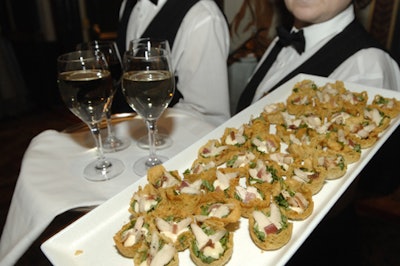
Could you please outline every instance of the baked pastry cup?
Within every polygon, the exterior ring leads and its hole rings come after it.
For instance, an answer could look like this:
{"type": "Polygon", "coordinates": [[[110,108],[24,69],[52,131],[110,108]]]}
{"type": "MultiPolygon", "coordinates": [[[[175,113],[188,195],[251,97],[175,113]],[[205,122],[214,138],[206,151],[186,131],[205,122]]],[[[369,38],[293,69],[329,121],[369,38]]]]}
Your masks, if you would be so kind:
{"type": "Polygon", "coordinates": [[[246,182],[247,186],[257,186],[261,184],[272,184],[278,182],[282,179],[282,172],[279,164],[274,161],[266,161],[261,159],[257,159],[255,163],[248,165],[248,176],[246,182]]]}
{"type": "Polygon", "coordinates": [[[241,208],[239,203],[236,199],[226,197],[226,194],[222,191],[218,190],[218,191],[208,193],[204,195],[198,205],[194,210],[194,215],[199,216],[204,216],[203,219],[207,219],[211,223],[222,227],[226,227],[230,225],[238,222],[241,217],[241,208]]]}
{"type": "Polygon", "coordinates": [[[287,110],[289,114],[298,115],[312,113],[314,108],[313,99],[315,97],[318,87],[313,81],[309,80],[304,80],[294,85],[292,92],[289,96],[286,101],[287,110]]]}
{"type": "Polygon", "coordinates": [[[284,118],[283,120],[282,112],[286,111],[286,106],[283,102],[279,102],[279,103],[270,104],[265,106],[261,115],[265,120],[272,124],[280,124],[284,123],[284,118]]]}
{"type": "Polygon", "coordinates": [[[293,224],[288,222],[287,218],[280,207],[275,203],[271,201],[271,204],[266,208],[258,210],[254,210],[249,217],[249,232],[252,240],[256,246],[263,250],[275,250],[279,249],[288,243],[292,236],[293,224]]]}
{"type": "Polygon", "coordinates": [[[362,114],[363,110],[366,106],[368,101],[368,93],[364,91],[362,92],[352,92],[347,90],[347,91],[339,95],[342,102],[342,111],[354,116],[358,116],[362,114]]]}
{"type": "Polygon", "coordinates": [[[227,264],[231,257],[233,253],[233,233],[223,228],[209,226],[206,222],[198,224],[199,223],[192,223],[191,227],[194,237],[192,244],[190,248],[190,257],[194,264],[198,266],[216,266],[223,265],[227,264]]]}
{"type": "Polygon", "coordinates": [[[235,199],[239,202],[241,209],[241,217],[248,218],[252,211],[256,208],[263,208],[269,205],[270,201],[270,191],[262,191],[259,187],[253,186],[246,186],[237,185],[231,192],[230,197],[235,199]]]}
{"type": "Polygon", "coordinates": [[[309,158],[301,161],[297,161],[290,166],[286,179],[291,182],[297,182],[301,184],[311,191],[312,194],[315,195],[322,189],[325,182],[326,171],[322,167],[318,171],[313,165],[313,158],[309,158]]]}
{"type": "Polygon", "coordinates": [[[275,203],[285,210],[285,213],[288,219],[293,220],[304,220],[309,217],[312,213],[314,208],[314,203],[311,191],[302,184],[298,182],[285,181],[281,183],[281,189],[275,193],[274,192],[273,198],[275,203]]]}
{"type": "Polygon", "coordinates": [[[178,253],[173,244],[164,239],[156,230],[151,232],[151,240],[148,242],[143,242],[137,253],[135,254],[134,261],[134,266],[145,266],[156,265],[175,266],[179,266],[179,258],[178,253]]]}
{"type": "Polygon", "coordinates": [[[339,153],[334,152],[330,150],[325,151],[319,151],[314,154],[314,168],[319,172],[325,172],[325,180],[330,180],[337,179],[345,175],[347,171],[347,164],[343,155],[339,153]]]}
{"type": "Polygon", "coordinates": [[[166,188],[175,186],[179,184],[181,184],[181,178],[179,175],[178,171],[167,171],[164,166],[161,164],[152,167],[148,169],[147,174],[147,178],[148,182],[154,186],[156,188],[166,188]]]}
{"type": "Polygon", "coordinates": [[[344,158],[347,164],[351,164],[356,162],[360,160],[361,154],[361,145],[352,141],[348,134],[340,127],[338,127],[337,130],[326,135],[319,143],[321,150],[329,150],[335,153],[341,154],[344,158]]]}
{"type": "Polygon", "coordinates": [[[134,218],[127,223],[114,235],[113,239],[116,247],[119,253],[126,257],[133,258],[136,254],[143,241],[145,241],[149,236],[149,231],[150,225],[148,221],[147,222],[147,217],[140,216],[134,218]]]}
{"type": "Polygon", "coordinates": [[[226,145],[222,145],[220,141],[216,139],[212,139],[198,149],[198,159],[199,161],[204,163],[208,163],[212,160],[214,162],[216,166],[218,166],[224,163],[230,155],[230,146],[226,145]]]}
{"type": "Polygon", "coordinates": [[[400,114],[400,101],[394,98],[382,97],[384,96],[379,95],[375,95],[371,104],[371,107],[377,108],[378,109],[387,115],[392,119],[398,115],[400,114]]]}
{"type": "Polygon", "coordinates": [[[221,141],[222,145],[227,145],[241,147],[245,145],[249,137],[245,135],[244,129],[244,125],[240,126],[242,127],[236,128],[226,128],[222,137],[221,136],[221,141]]]}
{"type": "Polygon", "coordinates": [[[161,191],[157,189],[152,185],[148,183],[142,188],[141,185],[138,190],[134,193],[131,199],[129,207],[129,212],[134,216],[138,216],[142,215],[147,214],[155,210],[160,203],[166,198],[161,191]]]}
{"type": "Polygon", "coordinates": [[[380,131],[375,123],[371,123],[369,120],[364,118],[364,116],[354,117],[353,116],[345,120],[346,122],[343,127],[348,136],[348,139],[357,144],[360,145],[361,149],[365,149],[370,147],[375,144],[379,137],[380,131]]]}
{"type": "Polygon", "coordinates": [[[186,218],[173,216],[174,215],[170,215],[165,217],[154,217],[153,221],[160,235],[165,239],[172,243],[178,252],[185,250],[189,247],[193,237],[192,233],[191,233],[189,225],[192,223],[193,219],[191,216],[186,218]]]}

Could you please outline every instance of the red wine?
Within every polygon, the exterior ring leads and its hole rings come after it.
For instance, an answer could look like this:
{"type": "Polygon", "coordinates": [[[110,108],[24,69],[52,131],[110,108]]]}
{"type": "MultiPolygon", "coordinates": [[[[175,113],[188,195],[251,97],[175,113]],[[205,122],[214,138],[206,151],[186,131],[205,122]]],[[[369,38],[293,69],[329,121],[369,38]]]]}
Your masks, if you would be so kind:
{"type": "Polygon", "coordinates": [[[174,78],[169,71],[132,71],[124,73],[122,81],[122,89],[128,103],[131,107],[145,119],[157,119],[168,105],[173,97],[174,89],[174,78]]]}
{"type": "Polygon", "coordinates": [[[109,71],[91,70],[81,70],[77,71],[72,71],[60,73],[58,79],[58,84],[62,99],[70,110],[77,116],[84,121],[90,123],[100,122],[105,109],[110,103],[110,99],[113,93],[112,79],[109,71]]]}

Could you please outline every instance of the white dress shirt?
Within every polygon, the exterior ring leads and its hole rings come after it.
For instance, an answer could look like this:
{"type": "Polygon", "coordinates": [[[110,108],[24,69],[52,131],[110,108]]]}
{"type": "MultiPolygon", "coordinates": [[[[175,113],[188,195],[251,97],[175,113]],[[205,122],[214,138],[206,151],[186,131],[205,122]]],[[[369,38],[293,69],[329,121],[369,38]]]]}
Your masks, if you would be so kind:
{"type": "MultiPolygon", "coordinates": [[[[279,54],[276,60],[257,88],[253,101],[254,102],[261,98],[266,92],[283,78],[312,56],[317,51],[353,21],[355,17],[352,5],[335,17],[328,21],[303,28],[306,42],[305,51],[300,56],[292,46],[284,47],[279,54]]],[[[400,72],[399,67],[395,61],[384,51],[376,48],[369,48],[358,51],[335,69],[328,77],[333,79],[362,84],[373,87],[390,89],[400,91],[400,72]]],[[[277,41],[277,37],[271,44],[260,61],[261,63],[277,41]]]]}
{"type": "MultiPolygon", "coordinates": [[[[184,97],[172,108],[180,108],[191,112],[197,114],[199,118],[216,125],[218,125],[230,118],[229,95],[227,65],[227,60],[229,52],[229,31],[224,16],[214,1],[208,0],[201,0],[192,7],[185,16],[177,33],[172,49],[172,64],[178,77],[179,77],[177,87],[184,97]]],[[[167,1],[168,0],[159,0],[156,6],[148,0],[139,0],[132,12],[127,28],[126,47],[128,47],[130,40],[140,38],[152,20],[167,1]]],[[[125,0],[121,6],[121,15],[125,4],[125,0]]]]}

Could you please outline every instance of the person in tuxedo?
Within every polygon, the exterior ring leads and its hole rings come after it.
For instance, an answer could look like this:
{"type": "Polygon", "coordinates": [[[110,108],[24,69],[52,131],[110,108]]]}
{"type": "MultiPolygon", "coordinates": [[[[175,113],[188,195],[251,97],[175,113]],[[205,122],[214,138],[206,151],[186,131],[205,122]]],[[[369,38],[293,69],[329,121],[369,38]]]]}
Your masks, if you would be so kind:
{"type": "MultiPolygon", "coordinates": [[[[356,17],[356,11],[357,1],[347,0],[285,0],[284,3],[288,13],[292,15],[292,24],[285,28],[279,27],[277,31],[277,35],[262,57],[247,85],[240,97],[237,108],[237,113],[260,99],[299,73],[311,74],[349,82],[357,83],[378,88],[400,90],[400,73],[399,66],[395,59],[368,34],[356,17]]],[[[341,264],[356,265],[360,264],[360,245],[357,224],[357,216],[353,204],[360,183],[366,182],[372,184],[366,189],[375,190],[374,185],[379,175],[373,175],[363,171],[348,189],[288,262],[287,265],[337,265],[341,264]]],[[[396,164],[389,165],[383,161],[393,157],[394,145],[385,145],[380,149],[385,150],[385,156],[375,158],[368,164],[377,169],[389,168],[395,171],[396,164]]]]}
{"type": "Polygon", "coordinates": [[[280,26],[277,31],[277,35],[262,57],[254,73],[240,97],[237,109],[237,113],[299,73],[312,74],[350,82],[358,83],[373,87],[400,90],[400,72],[398,63],[369,35],[356,17],[356,11],[357,1],[345,0],[330,1],[326,0],[312,0],[308,1],[294,0],[284,0],[285,7],[294,20],[290,30],[291,34],[280,26]]]}
{"type": "MultiPolygon", "coordinates": [[[[205,120],[217,126],[230,118],[227,60],[229,52],[229,31],[226,18],[214,0],[123,0],[120,11],[120,22],[117,41],[121,56],[125,52],[131,40],[146,37],[168,40],[171,48],[172,62],[176,77],[176,92],[170,106],[186,110],[197,115],[201,119],[205,120]]],[[[126,104],[121,92],[116,95],[113,105],[113,112],[132,112],[131,108],[126,104]]]]}

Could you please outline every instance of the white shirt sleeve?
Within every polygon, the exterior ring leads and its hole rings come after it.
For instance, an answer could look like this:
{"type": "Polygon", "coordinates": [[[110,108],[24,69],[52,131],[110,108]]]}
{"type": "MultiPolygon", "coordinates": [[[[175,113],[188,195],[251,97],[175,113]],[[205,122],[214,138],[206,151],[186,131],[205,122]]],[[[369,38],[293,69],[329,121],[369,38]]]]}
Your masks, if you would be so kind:
{"type": "Polygon", "coordinates": [[[363,84],[371,87],[388,89],[400,91],[400,72],[398,64],[384,51],[376,48],[367,48],[359,51],[350,57],[339,66],[329,77],[340,80],[356,83],[363,84]]]}
{"type": "Polygon", "coordinates": [[[179,79],[177,86],[183,97],[173,108],[181,108],[196,113],[203,119],[217,126],[230,118],[227,60],[229,52],[229,31],[225,19],[219,9],[213,1],[204,0],[199,2],[191,8],[185,17],[177,34],[172,50],[173,64],[179,79]]]}

